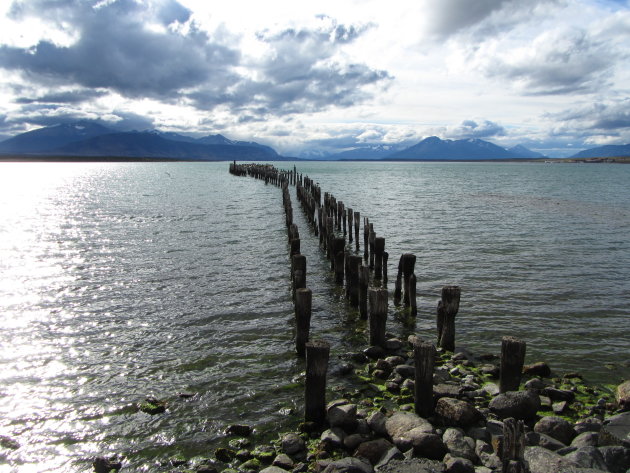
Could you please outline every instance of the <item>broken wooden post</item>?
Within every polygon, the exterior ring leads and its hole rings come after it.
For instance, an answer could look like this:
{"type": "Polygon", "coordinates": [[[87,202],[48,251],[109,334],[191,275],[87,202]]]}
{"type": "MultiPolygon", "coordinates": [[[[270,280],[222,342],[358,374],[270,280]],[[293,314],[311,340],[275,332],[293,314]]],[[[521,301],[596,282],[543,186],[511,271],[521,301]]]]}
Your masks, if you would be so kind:
{"type": "Polygon", "coordinates": [[[424,419],[432,416],[434,412],[433,393],[433,374],[436,350],[434,345],[428,342],[423,341],[418,337],[413,337],[413,346],[415,370],[414,401],[415,413],[424,419]]]}
{"type": "Polygon", "coordinates": [[[441,300],[438,305],[437,313],[438,319],[438,345],[448,351],[454,351],[455,347],[455,317],[459,308],[461,290],[459,286],[443,286],[441,294],[441,300]]]}
{"type": "Polygon", "coordinates": [[[354,226],[355,232],[356,250],[359,251],[359,244],[360,246],[359,237],[360,217],[360,212],[356,211],[354,213],[354,226]]]}
{"type": "Polygon", "coordinates": [[[359,304],[360,318],[366,320],[368,317],[368,297],[369,275],[369,267],[361,265],[359,268],[359,304]]]}
{"type": "Polygon", "coordinates": [[[384,347],[385,343],[385,338],[387,314],[388,291],[386,289],[378,288],[370,288],[368,292],[369,308],[369,343],[373,346],[375,345],[384,347]]]}
{"type": "Polygon", "coordinates": [[[304,356],[306,352],[305,346],[308,341],[309,337],[312,303],[312,291],[307,288],[300,288],[296,290],[295,297],[296,336],[295,341],[296,351],[299,356],[304,356]]]}
{"type": "Polygon", "coordinates": [[[362,261],[361,256],[355,255],[346,255],[346,296],[349,298],[351,307],[359,307],[359,271],[362,261]]]}
{"type": "Polygon", "coordinates": [[[409,284],[409,289],[410,309],[411,315],[415,317],[417,314],[416,288],[416,277],[414,272],[410,277],[409,284]]]}
{"type": "Polygon", "coordinates": [[[306,343],[306,368],[305,391],[305,420],[312,422],[319,426],[324,425],[326,418],[326,404],[325,400],[326,382],[326,375],[327,374],[330,346],[326,341],[314,340],[306,343]]]}
{"type": "MultiPolygon", "coordinates": [[[[353,209],[348,207],[347,212],[347,226],[348,230],[349,242],[352,243],[353,241],[353,219],[354,221],[353,213],[353,209]]],[[[344,229],[344,233],[345,235],[345,231],[344,229]]]]}
{"type": "Polygon", "coordinates": [[[384,251],[383,254],[382,261],[383,259],[382,268],[382,272],[383,276],[382,281],[383,279],[383,285],[386,286],[388,281],[388,276],[387,267],[388,259],[389,255],[388,252],[384,251]]]}
{"type": "Polygon", "coordinates": [[[385,239],[382,237],[374,237],[374,278],[381,280],[383,272],[383,256],[385,244],[385,239]]]}
{"type": "Polygon", "coordinates": [[[369,265],[370,269],[374,269],[375,263],[375,241],[376,235],[374,231],[374,227],[373,224],[369,224],[368,242],[369,246],[369,265]]]}
{"type": "Polygon", "coordinates": [[[335,280],[337,284],[343,284],[344,276],[344,259],[345,239],[342,237],[337,237],[333,239],[332,248],[332,268],[335,274],[335,280]]]}
{"type": "Polygon", "coordinates": [[[295,295],[297,289],[306,287],[306,257],[301,254],[297,254],[292,256],[292,265],[291,274],[293,282],[293,289],[292,293],[294,299],[295,295]]]}
{"type": "Polygon", "coordinates": [[[399,261],[397,275],[395,284],[394,295],[393,299],[395,305],[399,305],[401,300],[402,289],[402,285],[403,263],[404,254],[400,257],[399,261]]]}
{"type": "Polygon", "coordinates": [[[526,440],[524,432],[524,424],[522,420],[517,421],[513,418],[508,418],[503,420],[503,436],[499,454],[502,464],[502,468],[501,473],[527,473],[528,469],[525,464],[524,455],[526,440]]]}
{"type": "Polygon", "coordinates": [[[300,240],[299,238],[295,238],[290,241],[290,256],[292,256],[300,253],[300,240]]]}
{"type": "Polygon", "coordinates": [[[403,306],[410,306],[410,292],[409,283],[411,275],[414,274],[414,270],[416,259],[416,255],[407,253],[402,255],[402,264],[403,286],[403,306]]]}
{"type": "Polygon", "coordinates": [[[366,262],[369,266],[369,224],[364,224],[364,258],[366,262]]]}
{"type": "Polygon", "coordinates": [[[509,391],[517,391],[519,387],[526,351],[526,342],[520,340],[514,337],[506,336],[502,338],[499,388],[501,393],[509,391]]]}

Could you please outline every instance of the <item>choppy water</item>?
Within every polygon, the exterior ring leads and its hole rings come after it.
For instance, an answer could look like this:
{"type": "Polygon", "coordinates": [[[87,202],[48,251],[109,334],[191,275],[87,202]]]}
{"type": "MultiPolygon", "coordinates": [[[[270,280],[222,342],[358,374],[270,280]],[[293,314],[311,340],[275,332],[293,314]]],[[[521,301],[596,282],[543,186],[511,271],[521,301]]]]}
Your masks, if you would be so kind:
{"type": "MultiPolygon", "coordinates": [[[[18,450],[1,449],[0,469],[8,471],[88,471],[90,456],[123,453],[130,467],[156,464],[175,454],[209,455],[220,441],[220,431],[230,422],[253,423],[262,431],[273,432],[293,421],[284,414],[288,407],[300,413],[302,393],[294,379],[305,367],[293,354],[287,244],[279,189],[256,180],[229,176],[226,163],[178,163],[56,164],[1,164],[0,173],[0,433],[20,442],[18,450]],[[134,410],[132,404],[151,394],[169,401],[168,413],[154,417],[134,410]],[[198,393],[192,399],[180,399],[178,392],[198,393]]],[[[460,163],[298,163],[298,168],[375,224],[376,234],[386,238],[391,281],[401,252],[416,253],[420,315],[412,326],[390,305],[389,330],[402,335],[413,330],[432,338],[435,306],[442,284],[460,284],[463,299],[457,319],[457,342],[475,350],[498,352],[502,335],[517,335],[528,342],[528,361],[546,360],[556,369],[580,371],[593,381],[614,382],[630,375],[630,240],[630,166],[460,163]]],[[[340,289],[336,288],[314,237],[307,229],[294,197],[295,214],[308,264],[307,284],[314,292],[312,331],[333,344],[332,369],[338,361],[335,356],[363,344],[363,326],[347,308],[340,289]]]]}

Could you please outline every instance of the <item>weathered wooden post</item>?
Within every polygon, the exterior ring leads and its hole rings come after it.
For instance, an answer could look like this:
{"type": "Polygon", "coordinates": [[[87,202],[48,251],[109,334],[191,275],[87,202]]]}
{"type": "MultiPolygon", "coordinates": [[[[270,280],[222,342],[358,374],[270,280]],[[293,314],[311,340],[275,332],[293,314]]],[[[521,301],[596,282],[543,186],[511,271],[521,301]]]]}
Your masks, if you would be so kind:
{"type": "Polygon", "coordinates": [[[385,239],[382,237],[374,237],[374,278],[379,280],[382,278],[383,260],[383,256],[385,244],[385,239]]]}
{"type": "Polygon", "coordinates": [[[502,462],[502,473],[528,473],[528,469],[525,464],[524,455],[526,440],[524,432],[524,424],[522,420],[517,421],[513,418],[508,418],[503,420],[503,437],[499,454],[502,462]]]}
{"type": "Polygon", "coordinates": [[[376,235],[374,231],[374,227],[371,222],[369,225],[368,235],[369,255],[369,265],[370,269],[374,269],[375,261],[375,241],[376,235]]]}
{"type": "Polygon", "coordinates": [[[444,286],[442,289],[441,300],[438,304],[437,315],[438,334],[439,346],[448,351],[454,351],[455,345],[455,317],[458,311],[460,302],[461,290],[459,286],[444,286]]]}
{"type": "Polygon", "coordinates": [[[519,387],[526,351],[526,342],[520,340],[514,337],[506,336],[502,338],[500,370],[500,379],[499,388],[501,393],[509,391],[517,391],[519,387]]]}
{"type": "Polygon", "coordinates": [[[417,311],[416,288],[416,277],[414,272],[410,277],[409,286],[410,309],[411,315],[415,317],[417,315],[417,311]]]}
{"type": "Polygon", "coordinates": [[[353,219],[354,221],[353,213],[353,209],[348,207],[347,212],[347,223],[349,238],[349,242],[352,243],[353,241],[353,219]]]}
{"type": "Polygon", "coordinates": [[[334,270],[336,283],[339,284],[343,284],[344,276],[344,259],[345,239],[342,237],[337,237],[333,239],[332,248],[332,259],[331,257],[332,269],[334,270]]]}
{"type": "Polygon", "coordinates": [[[364,229],[364,261],[365,259],[367,265],[369,266],[369,224],[364,224],[363,231],[364,229]]]}
{"type": "Polygon", "coordinates": [[[383,254],[383,262],[382,267],[383,279],[383,283],[386,287],[388,280],[388,276],[387,267],[389,255],[388,252],[384,251],[383,254]]]}
{"type": "Polygon", "coordinates": [[[368,318],[368,297],[369,275],[369,267],[361,265],[359,268],[359,305],[360,317],[365,320],[368,318]]]}
{"type": "Polygon", "coordinates": [[[404,254],[400,257],[399,261],[397,275],[395,283],[394,295],[393,299],[395,305],[399,305],[401,300],[402,288],[403,261],[404,254]]]}
{"type": "Polygon", "coordinates": [[[416,256],[413,254],[406,253],[408,254],[403,254],[402,262],[403,284],[403,302],[404,306],[410,306],[410,291],[409,282],[412,274],[414,274],[414,269],[416,260],[416,256]]]}
{"type": "Polygon", "coordinates": [[[387,314],[387,309],[388,293],[386,289],[378,288],[370,288],[368,292],[369,306],[369,344],[384,347],[385,343],[385,338],[387,314]]]}
{"type": "Polygon", "coordinates": [[[354,214],[354,223],[355,235],[356,247],[356,251],[359,251],[359,244],[360,246],[359,237],[360,217],[360,212],[355,211],[354,214]]]}
{"type": "Polygon", "coordinates": [[[300,253],[300,240],[299,238],[295,238],[290,241],[290,255],[292,256],[300,253]]]}
{"type": "Polygon", "coordinates": [[[423,341],[418,337],[413,337],[413,346],[415,370],[414,401],[414,405],[416,414],[422,417],[427,418],[432,416],[434,412],[433,395],[433,374],[436,350],[434,345],[428,342],[423,341]]]}
{"type": "Polygon", "coordinates": [[[350,300],[351,306],[358,307],[359,303],[359,271],[362,261],[361,256],[355,255],[347,255],[346,258],[347,263],[346,265],[347,275],[346,273],[347,296],[350,300]]]}
{"type": "Polygon", "coordinates": [[[310,325],[312,306],[312,290],[303,287],[296,290],[295,301],[296,331],[296,336],[295,341],[297,354],[300,356],[304,356],[306,352],[306,348],[305,346],[309,338],[310,325]]]}
{"type": "Polygon", "coordinates": [[[330,346],[326,341],[315,340],[306,343],[306,368],[305,391],[305,420],[312,422],[319,426],[324,424],[326,416],[325,405],[326,375],[327,374],[330,346]]]}
{"type": "Polygon", "coordinates": [[[295,299],[295,294],[297,289],[306,287],[306,257],[301,254],[297,254],[292,256],[292,274],[291,274],[293,282],[293,296],[295,299]]]}

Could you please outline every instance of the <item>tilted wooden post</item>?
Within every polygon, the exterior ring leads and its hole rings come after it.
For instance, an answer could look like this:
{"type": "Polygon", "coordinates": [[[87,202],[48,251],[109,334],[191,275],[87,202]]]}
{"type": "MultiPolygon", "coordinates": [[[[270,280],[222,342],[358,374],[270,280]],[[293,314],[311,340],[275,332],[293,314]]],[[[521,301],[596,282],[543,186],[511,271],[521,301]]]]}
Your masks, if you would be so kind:
{"type": "Polygon", "coordinates": [[[441,299],[437,311],[438,321],[437,323],[439,332],[438,333],[439,346],[448,351],[454,351],[455,347],[455,317],[458,311],[460,302],[461,290],[459,286],[445,286],[442,288],[441,299]]]}
{"type": "Polygon", "coordinates": [[[383,256],[385,245],[385,238],[381,237],[374,237],[374,279],[381,279],[383,271],[383,256]]]}
{"type": "Polygon", "coordinates": [[[326,341],[315,340],[306,343],[306,368],[305,391],[305,420],[312,422],[319,426],[324,425],[326,418],[326,403],[325,399],[326,383],[330,346],[326,341]]]}
{"type": "Polygon", "coordinates": [[[370,345],[376,345],[384,347],[385,339],[387,312],[388,292],[386,289],[378,288],[370,288],[368,292],[369,308],[369,326],[370,330],[369,335],[369,341],[370,345]]]}
{"type": "Polygon", "coordinates": [[[526,342],[520,340],[509,336],[502,337],[500,376],[499,388],[501,393],[509,391],[517,391],[520,385],[521,377],[526,351],[526,342]]]}
{"type": "Polygon", "coordinates": [[[436,350],[433,344],[424,341],[417,337],[413,337],[413,344],[415,371],[414,400],[414,405],[416,414],[425,418],[430,417],[434,414],[433,393],[433,374],[436,350]]]}
{"type": "Polygon", "coordinates": [[[368,316],[368,297],[369,275],[369,267],[361,265],[359,268],[359,307],[360,315],[361,319],[367,320],[368,316]]]}
{"type": "Polygon", "coordinates": [[[502,473],[528,473],[528,469],[525,464],[524,455],[526,440],[524,432],[524,425],[522,420],[517,421],[513,418],[508,418],[503,420],[503,437],[499,454],[502,462],[502,473]]]}
{"type": "Polygon", "coordinates": [[[305,346],[309,338],[311,314],[312,312],[312,291],[307,288],[300,288],[296,290],[295,300],[296,334],[295,343],[297,354],[300,356],[305,356],[306,350],[305,346]]]}

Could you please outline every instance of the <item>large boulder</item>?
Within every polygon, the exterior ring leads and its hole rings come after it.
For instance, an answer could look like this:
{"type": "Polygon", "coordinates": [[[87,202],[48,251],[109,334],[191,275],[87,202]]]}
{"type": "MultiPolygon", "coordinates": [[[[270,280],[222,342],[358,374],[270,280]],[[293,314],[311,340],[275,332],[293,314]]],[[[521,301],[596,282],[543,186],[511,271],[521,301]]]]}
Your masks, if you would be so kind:
{"type": "Polygon", "coordinates": [[[616,390],[616,400],[619,406],[623,410],[630,410],[630,380],[626,380],[626,381],[619,385],[616,390]]]}
{"type": "Polygon", "coordinates": [[[596,447],[582,447],[565,455],[565,458],[574,462],[583,468],[592,468],[607,471],[608,469],[602,454],[596,447]]]}
{"type": "Polygon", "coordinates": [[[298,435],[294,433],[288,433],[282,437],[281,442],[281,448],[284,453],[288,455],[294,455],[306,449],[305,441],[298,435]]]}
{"type": "Polygon", "coordinates": [[[357,423],[357,408],[356,404],[352,404],[345,402],[336,402],[328,405],[327,414],[327,418],[330,426],[342,428],[345,432],[350,433],[356,429],[357,423]]]}
{"type": "MultiPolygon", "coordinates": [[[[556,453],[539,446],[533,447],[525,447],[524,458],[528,464],[530,473],[585,473],[577,463],[556,453]]],[[[592,472],[594,470],[587,470],[592,472]]]]}
{"type": "Polygon", "coordinates": [[[373,465],[379,463],[381,459],[393,446],[388,440],[382,438],[364,442],[359,445],[354,453],[354,457],[363,458],[369,461],[373,465]]]}
{"type": "Polygon", "coordinates": [[[347,457],[331,462],[323,471],[323,473],[373,473],[373,467],[368,463],[362,460],[352,457],[347,457]]]}
{"type": "Polygon", "coordinates": [[[463,458],[459,457],[455,457],[447,453],[443,461],[445,466],[445,473],[475,473],[475,469],[473,464],[470,460],[463,458]]]}
{"type": "Polygon", "coordinates": [[[377,434],[383,436],[387,435],[386,424],[387,419],[385,415],[380,411],[375,411],[367,418],[367,422],[372,431],[377,434]]]}
{"type": "Polygon", "coordinates": [[[444,473],[444,467],[442,463],[438,461],[435,461],[424,458],[410,458],[412,459],[393,460],[385,465],[379,467],[377,471],[380,473],[444,473]]]}
{"type": "Polygon", "coordinates": [[[446,425],[450,425],[465,428],[473,425],[483,418],[480,412],[472,405],[467,402],[451,398],[442,398],[438,400],[435,411],[442,419],[446,425]]]}
{"type": "Polygon", "coordinates": [[[443,434],[442,439],[450,454],[454,457],[466,458],[472,462],[476,462],[478,460],[475,451],[475,442],[471,437],[466,437],[460,429],[454,428],[447,428],[443,434]]]}
{"type": "Polygon", "coordinates": [[[599,445],[624,445],[630,448],[630,411],[613,416],[607,419],[600,431],[600,438],[599,445]]]}
{"type": "Polygon", "coordinates": [[[566,445],[570,444],[574,437],[576,437],[576,433],[573,427],[569,422],[562,418],[554,416],[545,416],[536,423],[534,427],[534,431],[541,434],[545,434],[561,442],[566,445]]]}
{"type": "Polygon", "coordinates": [[[537,362],[523,367],[523,373],[529,376],[533,376],[548,377],[551,375],[551,370],[548,364],[544,362],[537,362]]]}
{"type": "Polygon", "coordinates": [[[525,391],[510,391],[497,395],[489,404],[490,410],[496,414],[499,418],[504,419],[510,417],[521,420],[528,420],[534,418],[537,412],[540,408],[540,397],[535,391],[531,390],[525,391]]]}
{"type": "Polygon", "coordinates": [[[441,437],[434,433],[429,433],[419,432],[411,437],[411,441],[414,455],[419,457],[426,458],[433,460],[442,460],[447,453],[448,450],[441,437]]]}
{"type": "Polygon", "coordinates": [[[404,434],[415,428],[421,428],[428,432],[433,432],[433,426],[426,420],[411,412],[403,411],[396,411],[393,415],[386,419],[385,424],[385,429],[387,434],[392,440],[404,436],[404,434]]]}
{"type": "Polygon", "coordinates": [[[602,455],[610,473],[626,473],[630,468],[630,449],[622,446],[605,446],[598,449],[602,455]]]}

